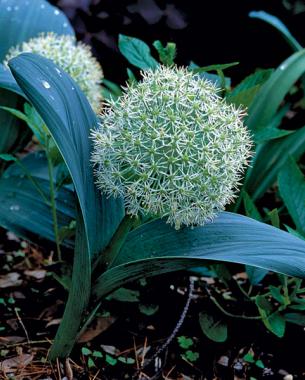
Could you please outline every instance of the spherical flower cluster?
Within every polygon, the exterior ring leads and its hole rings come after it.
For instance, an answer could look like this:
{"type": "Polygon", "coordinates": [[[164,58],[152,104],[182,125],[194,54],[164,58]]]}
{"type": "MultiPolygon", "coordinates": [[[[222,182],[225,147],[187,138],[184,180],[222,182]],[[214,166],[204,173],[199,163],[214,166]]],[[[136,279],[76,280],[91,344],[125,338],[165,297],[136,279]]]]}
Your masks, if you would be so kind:
{"type": "Polygon", "coordinates": [[[100,85],[103,77],[103,72],[98,62],[93,56],[90,47],[80,42],[77,42],[74,36],[66,35],[57,35],[53,33],[47,33],[39,36],[10,49],[4,61],[6,64],[11,59],[22,53],[27,52],[39,54],[53,61],[73,78],[78,84],[87,97],[91,105],[95,112],[100,112],[102,98],[100,85]]]}
{"type": "Polygon", "coordinates": [[[213,218],[217,212],[233,199],[243,171],[251,154],[251,141],[249,133],[242,122],[243,111],[228,104],[217,95],[218,91],[214,84],[183,68],[161,66],[155,71],[143,72],[143,80],[138,84],[129,85],[122,96],[116,101],[112,101],[102,114],[99,129],[92,132],[94,147],[92,160],[95,165],[97,184],[102,191],[109,195],[124,197],[127,213],[135,215],[141,212],[164,217],[178,229],[183,225],[189,226],[202,225],[213,218]]]}

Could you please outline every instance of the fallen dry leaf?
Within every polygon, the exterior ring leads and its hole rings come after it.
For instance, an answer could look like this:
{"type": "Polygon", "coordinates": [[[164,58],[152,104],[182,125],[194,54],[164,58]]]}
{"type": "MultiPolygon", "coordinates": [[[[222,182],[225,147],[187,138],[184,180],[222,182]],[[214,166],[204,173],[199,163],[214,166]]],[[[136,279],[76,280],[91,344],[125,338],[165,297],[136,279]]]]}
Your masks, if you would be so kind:
{"type": "Polygon", "coordinates": [[[22,280],[20,278],[20,274],[16,272],[11,272],[3,276],[2,274],[0,277],[0,288],[14,287],[19,286],[22,284],[22,280]]]}
{"type": "Polygon", "coordinates": [[[108,345],[100,345],[100,346],[103,350],[105,352],[109,354],[114,355],[114,356],[119,355],[120,351],[114,346],[108,345]]]}
{"type": "Polygon", "coordinates": [[[11,241],[21,242],[20,241],[20,239],[13,233],[8,231],[6,234],[7,235],[7,239],[11,241]]]}
{"type": "Polygon", "coordinates": [[[13,373],[24,368],[29,364],[30,364],[33,358],[33,355],[29,354],[22,354],[15,357],[3,360],[0,364],[0,368],[3,372],[4,374],[13,373]]]}
{"type": "Polygon", "coordinates": [[[4,336],[6,337],[0,336],[0,343],[9,344],[19,343],[24,341],[25,339],[25,337],[17,336],[4,336]]]}
{"type": "Polygon", "coordinates": [[[94,325],[90,327],[79,337],[78,342],[81,343],[85,343],[90,341],[109,328],[116,320],[116,318],[112,316],[108,316],[110,317],[99,317],[94,321],[94,325]]]}
{"type": "Polygon", "coordinates": [[[54,325],[56,325],[60,324],[60,323],[62,319],[60,318],[56,319],[54,319],[47,323],[46,326],[47,327],[54,325]]]}
{"type": "Polygon", "coordinates": [[[32,277],[38,280],[45,278],[47,271],[43,269],[38,269],[36,270],[25,270],[24,273],[27,276],[32,277]]]}

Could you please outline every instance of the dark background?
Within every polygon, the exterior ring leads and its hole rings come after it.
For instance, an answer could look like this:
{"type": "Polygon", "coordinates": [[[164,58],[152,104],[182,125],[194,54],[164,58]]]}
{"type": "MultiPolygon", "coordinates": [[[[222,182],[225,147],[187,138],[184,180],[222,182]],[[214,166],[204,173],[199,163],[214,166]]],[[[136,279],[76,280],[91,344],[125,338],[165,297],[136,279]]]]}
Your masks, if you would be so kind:
{"type": "Polygon", "coordinates": [[[126,78],[126,71],[127,61],[118,53],[117,40],[119,33],[140,38],[151,45],[154,40],[158,39],[163,42],[174,41],[177,45],[177,63],[186,65],[192,60],[203,66],[212,64],[239,61],[240,65],[230,69],[228,73],[233,79],[233,84],[239,81],[258,67],[265,68],[278,66],[283,60],[291,54],[291,50],[285,41],[273,28],[259,20],[249,18],[248,13],[252,10],[264,10],[279,17],[287,26],[300,43],[305,45],[305,0],[225,0],[221,1],[191,0],[163,1],[159,0],[53,0],[52,3],[60,7],[69,17],[77,33],[78,38],[92,45],[94,53],[100,61],[104,69],[105,77],[119,83],[123,83],[126,78]]]}

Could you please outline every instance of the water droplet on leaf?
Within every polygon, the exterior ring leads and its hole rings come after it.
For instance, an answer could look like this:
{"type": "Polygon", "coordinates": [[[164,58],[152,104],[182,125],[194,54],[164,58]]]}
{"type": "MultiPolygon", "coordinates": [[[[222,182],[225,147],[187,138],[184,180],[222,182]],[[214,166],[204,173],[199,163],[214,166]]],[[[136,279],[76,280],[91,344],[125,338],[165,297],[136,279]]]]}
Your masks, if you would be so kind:
{"type": "Polygon", "coordinates": [[[51,87],[49,83],[47,81],[43,80],[42,83],[45,88],[48,89],[51,87]]]}

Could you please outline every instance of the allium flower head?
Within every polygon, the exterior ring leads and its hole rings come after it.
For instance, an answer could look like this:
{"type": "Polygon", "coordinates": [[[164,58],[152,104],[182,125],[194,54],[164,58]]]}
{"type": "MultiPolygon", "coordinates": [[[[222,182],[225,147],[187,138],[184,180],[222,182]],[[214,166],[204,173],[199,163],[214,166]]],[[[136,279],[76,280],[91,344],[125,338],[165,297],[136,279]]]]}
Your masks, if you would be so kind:
{"type": "Polygon", "coordinates": [[[103,77],[103,73],[101,67],[97,61],[93,56],[91,52],[90,47],[80,42],[77,42],[74,36],[66,35],[57,35],[53,33],[47,33],[39,36],[10,49],[5,59],[5,63],[19,54],[27,52],[38,54],[52,60],[75,80],[87,97],[91,105],[95,112],[99,112],[102,98],[100,84],[103,77]]]}
{"type": "Polygon", "coordinates": [[[217,89],[214,84],[193,74],[186,69],[174,67],[170,68],[160,66],[157,70],[144,72],[142,82],[127,87],[124,94],[117,101],[113,101],[103,112],[99,129],[92,132],[94,147],[92,160],[95,165],[97,184],[102,191],[110,195],[123,196],[128,214],[147,213],[167,218],[167,221],[179,229],[181,225],[202,225],[233,199],[243,170],[250,155],[251,141],[249,134],[241,119],[243,111],[228,104],[217,95],[217,89]]]}

